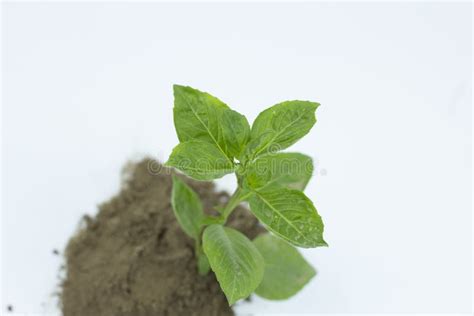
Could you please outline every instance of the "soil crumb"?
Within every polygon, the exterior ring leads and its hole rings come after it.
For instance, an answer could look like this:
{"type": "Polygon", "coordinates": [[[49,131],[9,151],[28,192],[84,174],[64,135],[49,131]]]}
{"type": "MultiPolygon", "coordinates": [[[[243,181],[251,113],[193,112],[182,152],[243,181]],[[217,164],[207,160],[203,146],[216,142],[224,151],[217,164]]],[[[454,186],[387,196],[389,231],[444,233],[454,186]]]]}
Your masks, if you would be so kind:
{"type": "MultiPolygon", "coordinates": [[[[194,241],[183,233],[173,214],[170,201],[171,189],[171,171],[152,159],[146,159],[138,163],[130,164],[125,168],[122,188],[119,194],[100,206],[96,217],[85,216],[78,232],[71,238],[65,252],[66,262],[66,277],[62,284],[61,305],[64,316],[140,316],[175,315],[224,316],[233,314],[212,272],[205,277],[198,275],[194,254],[194,241]]],[[[187,183],[199,194],[207,213],[212,213],[215,206],[225,203],[229,197],[226,192],[217,192],[212,182],[200,182],[186,179],[187,183]]],[[[241,205],[234,212],[229,219],[229,226],[239,229],[250,238],[254,238],[261,230],[256,219],[241,205]]]]}

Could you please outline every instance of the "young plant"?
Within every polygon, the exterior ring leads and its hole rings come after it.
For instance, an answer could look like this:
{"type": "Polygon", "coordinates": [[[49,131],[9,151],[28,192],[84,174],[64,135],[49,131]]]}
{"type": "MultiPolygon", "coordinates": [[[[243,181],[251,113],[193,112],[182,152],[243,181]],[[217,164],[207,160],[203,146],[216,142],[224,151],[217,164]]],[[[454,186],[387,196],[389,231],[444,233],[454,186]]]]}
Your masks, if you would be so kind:
{"type": "Polygon", "coordinates": [[[298,292],[315,274],[315,270],[307,263],[294,246],[308,248],[327,246],[323,238],[323,223],[313,204],[303,191],[313,172],[312,158],[302,154],[280,152],[293,144],[309,132],[316,121],[315,112],[319,104],[306,101],[288,101],[277,104],[260,113],[251,128],[246,118],[209,94],[189,87],[174,85],[174,123],[180,143],[174,148],[166,164],[197,180],[213,180],[230,173],[235,173],[238,186],[226,205],[218,208],[219,216],[205,215],[198,195],[177,176],[173,176],[172,204],[174,212],[185,233],[194,239],[199,273],[205,275],[212,269],[230,305],[254,292],[261,297],[278,300],[288,298],[298,292]],[[248,202],[251,211],[270,233],[263,234],[251,241],[239,231],[225,226],[227,218],[236,207],[243,201],[248,202]]]}

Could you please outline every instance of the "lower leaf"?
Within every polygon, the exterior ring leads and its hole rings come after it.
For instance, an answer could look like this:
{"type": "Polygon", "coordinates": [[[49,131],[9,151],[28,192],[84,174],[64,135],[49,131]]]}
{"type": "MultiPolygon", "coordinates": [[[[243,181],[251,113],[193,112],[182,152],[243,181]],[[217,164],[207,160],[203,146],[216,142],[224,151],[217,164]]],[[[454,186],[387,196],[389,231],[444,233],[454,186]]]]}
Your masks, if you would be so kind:
{"type": "Polygon", "coordinates": [[[267,233],[257,237],[253,242],[263,257],[265,262],[265,270],[263,280],[255,291],[256,294],[264,298],[272,300],[284,300],[294,295],[298,292],[314,277],[316,273],[312,266],[308,264],[296,248],[279,238],[267,233]]]}
{"type": "Polygon", "coordinates": [[[215,273],[218,281],[230,305],[234,304],[237,300],[248,297],[257,287],[260,283],[263,277],[264,269],[264,261],[261,255],[253,243],[243,234],[231,228],[225,227],[215,224],[206,228],[203,234],[203,248],[212,269],[215,273]]]}

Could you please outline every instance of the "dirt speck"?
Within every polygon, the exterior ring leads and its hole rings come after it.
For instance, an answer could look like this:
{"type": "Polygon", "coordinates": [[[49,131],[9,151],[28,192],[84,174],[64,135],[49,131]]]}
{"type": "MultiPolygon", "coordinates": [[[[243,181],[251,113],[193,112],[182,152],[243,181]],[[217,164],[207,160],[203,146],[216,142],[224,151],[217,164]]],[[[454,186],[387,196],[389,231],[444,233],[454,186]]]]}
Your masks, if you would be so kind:
{"type": "MultiPolygon", "coordinates": [[[[159,315],[182,316],[224,316],[233,314],[213,274],[203,277],[197,274],[193,241],[183,233],[176,220],[172,211],[170,202],[171,182],[170,170],[158,167],[159,172],[150,169],[149,165],[160,166],[156,161],[146,159],[140,162],[127,167],[122,188],[119,194],[100,206],[97,216],[84,218],[81,229],[70,240],[65,253],[66,259],[66,277],[62,285],[61,302],[64,316],[154,316],[159,315]]],[[[226,201],[229,197],[226,193],[216,192],[213,183],[198,181],[186,180],[199,195],[207,212],[212,212],[213,207],[226,201]]],[[[229,225],[238,229],[253,239],[261,230],[256,219],[243,207],[238,207],[229,219],[229,225]]]]}

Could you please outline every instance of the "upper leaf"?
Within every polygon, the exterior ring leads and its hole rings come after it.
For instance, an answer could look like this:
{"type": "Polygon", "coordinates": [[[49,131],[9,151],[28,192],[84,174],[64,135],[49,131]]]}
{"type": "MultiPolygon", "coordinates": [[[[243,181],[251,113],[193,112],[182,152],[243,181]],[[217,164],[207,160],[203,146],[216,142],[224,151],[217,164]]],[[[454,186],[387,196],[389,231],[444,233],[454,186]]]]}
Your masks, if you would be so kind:
{"type": "Polygon", "coordinates": [[[258,158],[247,167],[246,180],[247,184],[254,189],[276,187],[284,187],[303,191],[312,176],[313,170],[313,166],[312,159],[308,156],[298,153],[276,153],[278,154],[265,155],[258,158]]]}
{"type": "Polygon", "coordinates": [[[222,177],[223,175],[234,172],[234,163],[217,147],[210,143],[195,140],[181,143],[174,148],[168,160],[165,165],[175,167],[194,179],[201,180],[210,180],[222,177]]]}
{"type": "Polygon", "coordinates": [[[241,154],[250,137],[250,127],[246,117],[242,115],[235,111],[229,109],[222,111],[222,134],[223,136],[225,149],[229,156],[238,158],[240,161],[241,157],[241,154]]]}
{"type": "Polygon", "coordinates": [[[219,119],[221,111],[228,108],[226,104],[209,94],[187,86],[173,85],[174,95],[174,122],[178,137],[180,142],[184,142],[196,139],[212,143],[218,147],[222,145],[222,141],[219,119]]]}
{"type": "Polygon", "coordinates": [[[239,157],[242,150],[249,139],[250,129],[247,119],[242,115],[237,112],[232,110],[224,103],[210,94],[188,87],[178,85],[174,85],[174,122],[178,137],[181,143],[193,140],[199,140],[213,144],[223,153],[230,158],[239,157]]]}
{"type": "Polygon", "coordinates": [[[186,234],[195,239],[199,239],[199,237],[202,221],[204,217],[202,204],[197,194],[183,181],[176,176],[173,176],[173,182],[171,202],[174,213],[179,223],[186,234]]]}
{"type": "Polygon", "coordinates": [[[254,192],[248,199],[252,213],[272,232],[296,246],[307,248],[322,246],[328,246],[323,237],[324,225],[313,204],[301,191],[282,188],[274,189],[270,188],[263,190],[254,192]]]}
{"type": "Polygon", "coordinates": [[[250,141],[246,151],[248,158],[251,160],[260,155],[268,153],[273,153],[287,148],[308,133],[316,121],[315,112],[319,104],[307,101],[286,101],[273,106],[260,113],[252,125],[250,141]]]}
{"type": "Polygon", "coordinates": [[[273,236],[267,233],[257,237],[253,242],[263,257],[265,262],[265,270],[263,279],[255,292],[258,295],[267,299],[276,300],[281,300],[286,299],[294,295],[298,292],[314,277],[316,273],[312,266],[308,264],[298,250],[281,239],[273,236]]]}
{"type": "Polygon", "coordinates": [[[225,227],[221,225],[211,225],[206,228],[203,235],[203,249],[208,258],[211,268],[215,273],[218,281],[230,305],[234,303],[238,300],[247,297],[255,290],[262,280],[264,271],[264,260],[253,243],[245,236],[241,233],[231,228],[225,227]]]}

